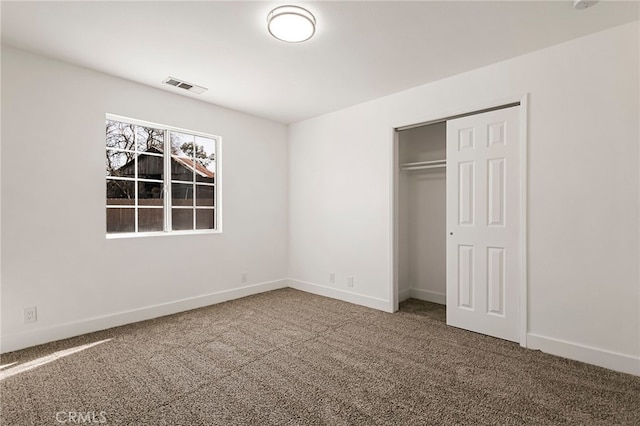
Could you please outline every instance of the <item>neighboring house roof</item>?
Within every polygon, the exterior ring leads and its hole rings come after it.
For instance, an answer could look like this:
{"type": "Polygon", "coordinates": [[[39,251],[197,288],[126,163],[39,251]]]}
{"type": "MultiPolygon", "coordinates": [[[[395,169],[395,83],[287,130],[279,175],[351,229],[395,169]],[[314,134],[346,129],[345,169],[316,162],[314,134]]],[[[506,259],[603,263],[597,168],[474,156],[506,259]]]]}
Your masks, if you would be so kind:
{"type": "Polygon", "coordinates": [[[198,161],[193,159],[182,157],[172,154],[171,158],[177,162],[190,169],[195,171],[195,173],[203,177],[208,178],[214,178],[214,172],[208,169],[198,161]]]}
{"type": "MultiPolygon", "coordinates": [[[[179,164],[188,169],[193,171],[202,177],[207,178],[214,178],[215,176],[214,172],[206,168],[203,164],[196,160],[189,158],[185,157],[181,157],[175,154],[171,154],[171,158],[179,164]]],[[[145,152],[154,152],[158,154],[164,154],[163,150],[157,147],[151,147],[145,152]]],[[[127,167],[132,164],[133,164],[133,160],[128,163],[122,166],[120,169],[127,167]]]]}

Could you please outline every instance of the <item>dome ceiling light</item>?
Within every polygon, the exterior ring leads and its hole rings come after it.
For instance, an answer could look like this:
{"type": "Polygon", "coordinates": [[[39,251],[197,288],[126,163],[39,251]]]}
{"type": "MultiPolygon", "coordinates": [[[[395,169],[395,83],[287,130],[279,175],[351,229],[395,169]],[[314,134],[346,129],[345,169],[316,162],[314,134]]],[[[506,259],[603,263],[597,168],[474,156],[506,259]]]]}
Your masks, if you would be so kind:
{"type": "Polygon", "coordinates": [[[277,7],[268,14],[267,20],[269,33],[274,37],[282,41],[294,43],[302,42],[311,38],[315,32],[316,21],[314,16],[310,12],[303,8],[296,6],[289,5],[277,7]]]}
{"type": "Polygon", "coordinates": [[[600,0],[574,0],[574,8],[577,10],[582,10],[590,7],[596,4],[600,0]]]}

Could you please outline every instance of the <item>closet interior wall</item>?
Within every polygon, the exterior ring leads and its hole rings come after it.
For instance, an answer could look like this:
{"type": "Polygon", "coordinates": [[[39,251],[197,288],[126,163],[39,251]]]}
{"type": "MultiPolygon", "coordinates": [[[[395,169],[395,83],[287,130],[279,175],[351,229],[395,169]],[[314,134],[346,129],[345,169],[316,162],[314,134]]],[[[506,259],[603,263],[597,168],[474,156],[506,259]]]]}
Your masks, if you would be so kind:
{"type": "Polygon", "coordinates": [[[444,160],[446,156],[446,122],[442,122],[398,131],[398,157],[400,165],[398,188],[398,300],[403,301],[410,297],[442,304],[446,304],[446,168],[441,166],[412,170],[403,170],[403,164],[444,160]]]}

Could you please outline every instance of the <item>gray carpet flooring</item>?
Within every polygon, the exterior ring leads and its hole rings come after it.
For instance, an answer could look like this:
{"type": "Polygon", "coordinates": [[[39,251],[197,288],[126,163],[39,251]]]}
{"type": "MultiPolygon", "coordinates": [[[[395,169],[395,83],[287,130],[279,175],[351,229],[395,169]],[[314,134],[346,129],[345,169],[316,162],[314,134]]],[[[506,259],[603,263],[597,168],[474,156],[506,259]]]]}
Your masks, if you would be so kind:
{"type": "Polygon", "coordinates": [[[579,424],[584,425],[640,425],[640,378],[520,348],[517,344],[449,327],[444,322],[444,307],[415,300],[404,302],[400,313],[389,314],[290,289],[283,289],[166,317],[102,331],[2,355],[0,375],[1,425],[57,425],[91,415],[93,424],[128,425],[523,425],[579,424]]]}

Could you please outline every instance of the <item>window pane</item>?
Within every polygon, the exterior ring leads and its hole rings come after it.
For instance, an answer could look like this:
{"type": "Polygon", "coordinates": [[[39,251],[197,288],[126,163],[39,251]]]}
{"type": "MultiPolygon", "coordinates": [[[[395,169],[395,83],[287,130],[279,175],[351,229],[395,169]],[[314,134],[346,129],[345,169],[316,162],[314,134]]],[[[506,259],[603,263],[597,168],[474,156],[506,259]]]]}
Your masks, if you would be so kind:
{"type": "Polygon", "coordinates": [[[107,233],[135,232],[135,209],[131,208],[106,208],[107,228],[107,233]]]}
{"type": "Polygon", "coordinates": [[[138,182],[138,204],[141,206],[155,205],[156,206],[162,206],[163,204],[162,195],[163,197],[163,184],[159,182],[138,182]]]}
{"type": "Polygon", "coordinates": [[[131,124],[110,120],[106,119],[106,148],[115,148],[124,149],[132,151],[135,149],[135,145],[134,130],[135,126],[131,124]]]}
{"type": "Polygon", "coordinates": [[[191,153],[194,141],[194,135],[176,132],[170,132],[171,150],[172,154],[182,157],[194,157],[191,153]]]}
{"type": "Polygon", "coordinates": [[[215,151],[216,145],[216,141],[213,139],[196,136],[195,141],[196,148],[195,153],[195,157],[199,164],[196,171],[196,179],[199,181],[213,183],[216,163],[216,155],[215,151]]]}
{"type": "Polygon", "coordinates": [[[132,181],[112,180],[108,179],[106,183],[106,191],[107,205],[135,205],[135,183],[132,181]]]}
{"type": "Polygon", "coordinates": [[[193,209],[172,209],[172,226],[173,230],[193,230],[193,209]]]}
{"type": "Polygon", "coordinates": [[[194,161],[188,157],[172,155],[171,160],[171,176],[172,180],[186,181],[191,182],[194,180],[194,161]]]}
{"type": "Polygon", "coordinates": [[[164,139],[164,130],[156,129],[148,127],[136,126],[138,152],[144,152],[163,153],[164,139]]]}
{"type": "Polygon", "coordinates": [[[214,183],[215,172],[215,164],[213,161],[205,160],[196,160],[196,168],[195,173],[197,182],[210,183],[214,183]]]}
{"type": "Polygon", "coordinates": [[[163,215],[163,209],[150,209],[140,208],[138,211],[138,231],[142,232],[163,231],[163,224],[164,220],[163,215]]]}
{"type": "Polygon", "coordinates": [[[196,158],[205,158],[214,161],[215,159],[215,140],[213,139],[203,137],[199,136],[195,136],[195,142],[197,149],[197,153],[196,158]]]}
{"type": "Polygon", "coordinates": [[[180,184],[172,183],[172,206],[193,206],[193,184],[180,184]]]}
{"type": "Polygon", "coordinates": [[[164,168],[163,157],[150,155],[140,154],[138,157],[138,178],[147,179],[163,180],[164,174],[164,168]]]}
{"type": "Polygon", "coordinates": [[[211,209],[196,209],[196,229],[215,229],[215,211],[211,209]]]}
{"type": "Polygon", "coordinates": [[[196,185],[196,206],[214,206],[214,192],[215,188],[212,186],[196,185]]]}
{"type": "Polygon", "coordinates": [[[107,150],[106,153],[106,176],[129,177],[134,177],[135,170],[134,159],[135,154],[131,152],[127,152],[107,150]]]}

